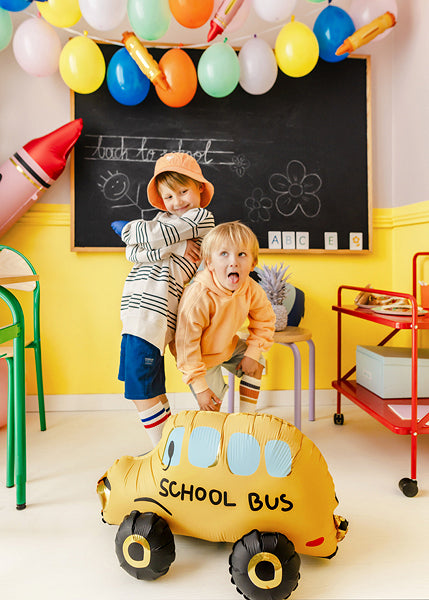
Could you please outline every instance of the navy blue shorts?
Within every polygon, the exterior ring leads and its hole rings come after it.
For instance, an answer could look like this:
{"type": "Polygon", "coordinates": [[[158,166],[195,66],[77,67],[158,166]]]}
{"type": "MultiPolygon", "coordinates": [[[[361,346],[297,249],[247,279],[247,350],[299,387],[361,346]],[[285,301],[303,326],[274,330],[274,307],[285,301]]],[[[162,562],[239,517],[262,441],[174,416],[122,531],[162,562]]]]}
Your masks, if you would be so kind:
{"type": "Polygon", "coordinates": [[[165,375],[164,358],[157,347],[145,340],[129,334],[123,334],[121,343],[120,362],[118,379],[125,382],[125,398],[132,400],[149,399],[165,393],[165,375]]]}

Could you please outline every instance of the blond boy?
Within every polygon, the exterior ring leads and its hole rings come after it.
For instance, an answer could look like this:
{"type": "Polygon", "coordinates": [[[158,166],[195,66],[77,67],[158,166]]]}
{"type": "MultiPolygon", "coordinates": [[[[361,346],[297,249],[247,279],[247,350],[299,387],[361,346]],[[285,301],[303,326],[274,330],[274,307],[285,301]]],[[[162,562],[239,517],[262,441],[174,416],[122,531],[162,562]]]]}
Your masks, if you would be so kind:
{"type": "Polygon", "coordinates": [[[201,253],[207,267],[195,276],[194,281],[185,289],[179,306],[176,336],[177,366],[182,371],[184,380],[189,385],[202,410],[218,411],[227,388],[222,375],[221,367],[223,366],[240,378],[240,412],[252,412],[256,410],[264,361],[262,353],[270,348],[273,343],[275,315],[264,289],[248,275],[257,263],[259,247],[256,236],[248,227],[239,222],[229,222],[218,225],[207,234],[202,242],[201,253]],[[241,340],[236,334],[247,318],[249,322],[249,335],[246,341],[241,340]]]}

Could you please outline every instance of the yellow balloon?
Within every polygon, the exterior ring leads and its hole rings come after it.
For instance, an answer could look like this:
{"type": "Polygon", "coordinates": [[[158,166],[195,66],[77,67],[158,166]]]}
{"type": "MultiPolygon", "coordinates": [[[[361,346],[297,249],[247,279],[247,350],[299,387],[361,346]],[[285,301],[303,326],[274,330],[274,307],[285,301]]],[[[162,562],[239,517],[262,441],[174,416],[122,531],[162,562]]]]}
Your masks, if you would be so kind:
{"type": "Polygon", "coordinates": [[[303,23],[296,21],[292,20],[282,28],[276,40],[275,47],[275,53],[277,62],[280,69],[287,75],[293,77],[301,77],[306,75],[314,68],[317,63],[319,55],[319,47],[317,39],[313,31],[303,23]]]}
{"type": "Polygon", "coordinates": [[[79,4],[79,0],[48,0],[45,2],[36,2],[38,9],[45,20],[49,23],[57,27],[71,27],[79,21],[82,15],[79,4]]]}
{"type": "Polygon", "coordinates": [[[74,91],[83,94],[88,94],[97,90],[103,82],[106,70],[105,60],[101,51],[95,42],[85,36],[78,36],[66,43],[61,52],[59,62],[59,68],[61,76],[68,87],[74,91]]]}

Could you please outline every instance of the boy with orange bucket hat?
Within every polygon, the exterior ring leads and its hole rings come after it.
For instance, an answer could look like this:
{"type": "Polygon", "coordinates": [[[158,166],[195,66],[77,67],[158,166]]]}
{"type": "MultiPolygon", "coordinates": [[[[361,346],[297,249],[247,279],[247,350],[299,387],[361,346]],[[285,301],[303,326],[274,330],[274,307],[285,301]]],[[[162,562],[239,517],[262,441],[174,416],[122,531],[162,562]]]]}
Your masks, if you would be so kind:
{"type": "Polygon", "coordinates": [[[115,221],[112,227],[126,245],[126,258],[134,264],[125,282],[121,303],[122,337],[118,379],[125,382],[125,398],[132,400],[137,408],[141,420],[154,446],[160,441],[163,426],[170,413],[165,384],[164,352],[167,345],[174,341],[178,304],[184,288],[196,272],[200,261],[200,246],[202,238],[214,227],[214,217],[205,207],[211,202],[215,187],[203,176],[200,166],[193,157],[185,153],[168,153],[157,160],[153,176],[149,182],[147,189],[149,204],[161,210],[152,221],[137,220],[129,222],[115,221]]]}

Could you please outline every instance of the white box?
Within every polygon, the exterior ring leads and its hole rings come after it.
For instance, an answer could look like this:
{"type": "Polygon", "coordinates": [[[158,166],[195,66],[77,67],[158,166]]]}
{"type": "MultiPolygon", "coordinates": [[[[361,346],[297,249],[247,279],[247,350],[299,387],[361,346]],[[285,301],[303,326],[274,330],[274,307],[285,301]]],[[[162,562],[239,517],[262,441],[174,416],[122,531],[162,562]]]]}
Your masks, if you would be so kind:
{"type": "MultiPolygon", "coordinates": [[[[356,353],[356,382],[384,399],[395,398],[411,398],[411,348],[383,346],[357,346],[356,353]]],[[[418,352],[418,397],[429,397],[429,349],[420,348],[418,352]]]]}

